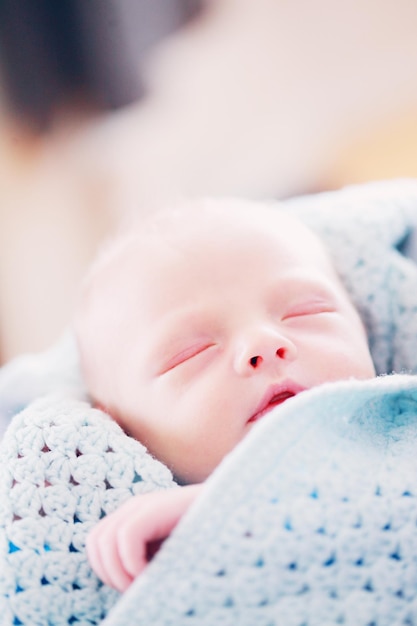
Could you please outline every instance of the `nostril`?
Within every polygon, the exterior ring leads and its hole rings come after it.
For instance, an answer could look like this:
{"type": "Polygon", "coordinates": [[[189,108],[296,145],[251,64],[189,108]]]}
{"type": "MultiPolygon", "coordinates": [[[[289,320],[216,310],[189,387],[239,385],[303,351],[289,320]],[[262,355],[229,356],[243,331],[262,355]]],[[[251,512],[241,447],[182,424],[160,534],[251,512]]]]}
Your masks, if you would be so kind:
{"type": "Polygon", "coordinates": [[[276,350],[276,356],[282,359],[284,359],[286,355],[286,351],[284,347],[283,349],[282,347],[276,350]]]}
{"type": "Polygon", "coordinates": [[[251,358],[250,359],[250,364],[253,368],[257,368],[260,364],[262,360],[263,359],[259,356],[255,356],[251,358]]]}

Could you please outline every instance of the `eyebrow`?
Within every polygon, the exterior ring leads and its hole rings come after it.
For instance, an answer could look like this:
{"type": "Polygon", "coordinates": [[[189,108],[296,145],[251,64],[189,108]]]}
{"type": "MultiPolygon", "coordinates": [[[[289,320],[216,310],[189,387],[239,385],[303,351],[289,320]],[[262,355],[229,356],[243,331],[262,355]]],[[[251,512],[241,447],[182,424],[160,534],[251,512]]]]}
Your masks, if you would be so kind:
{"type": "Polygon", "coordinates": [[[281,289],[285,297],[285,294],[289,293],[291,298],[291,292],[302,290],[309,294],[318,295],[322,297],[335,297],[335,283],[330,276],[320,276],[320,281],[318,278],[305,275],[295,271],[293,274],[289,273],[288,276],[281,277],[276,283],[272,283],[270,290],[271,293],[276,293],[277,287],[281,289]]]}
{"type": "Polygon", "coordinates": [[[165,334],[169,335],[174,332],[176,328],[181,329],[179,328],[187,327],[191,332],[195,332],[198,334],[203,326],[214,326],[215,317],[193,305],[191,305],[173,311],[169,311],[161,317],[158,323],[161,327],[160,333],[164,335],[165,329],[168,329],[165,334]]]}

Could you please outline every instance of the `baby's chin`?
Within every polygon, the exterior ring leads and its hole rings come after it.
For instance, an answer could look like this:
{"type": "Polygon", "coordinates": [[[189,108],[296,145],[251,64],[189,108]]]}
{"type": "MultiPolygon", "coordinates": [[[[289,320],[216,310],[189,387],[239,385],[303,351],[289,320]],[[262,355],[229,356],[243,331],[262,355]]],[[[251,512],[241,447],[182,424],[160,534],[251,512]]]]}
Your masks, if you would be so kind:
{"type": "Polygon", "coordinates": [[[215,462],[202,464],[196,463],[194,467],[180,468],[182,467],[170,467],[174,477],[174,480],[181,486],[203,483],[221,464],[228,453],[226,453],[215,462]]]}
{"type": "Polygon", "coordinates": [[[217,462],[217,464],[211,467],[207,467],[207,466],[183,469],[179,468],[170,468],[173,474],[175,482],[182,486],[197,484],[204,482],[215,470],[221,463],[224,457],[217,462]]]}

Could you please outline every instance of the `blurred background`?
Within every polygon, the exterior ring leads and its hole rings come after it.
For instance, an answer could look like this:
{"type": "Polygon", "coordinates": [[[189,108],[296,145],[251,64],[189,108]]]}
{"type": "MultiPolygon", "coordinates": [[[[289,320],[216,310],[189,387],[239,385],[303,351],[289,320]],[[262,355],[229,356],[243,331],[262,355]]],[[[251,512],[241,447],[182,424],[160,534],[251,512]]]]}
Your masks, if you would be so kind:
{"type": "Polygon", "coordinates": [[[0,364],[21,353],[49,348],[69,324],[80,279],[103,239],[131,214],[149,211],[173,198],[198,195],[242,195],[255,198],[278,198],[325,190],[374,179],[417,176],[417,2],[409,0],[186,0],[2,0],[0,7],[0,364]]]}

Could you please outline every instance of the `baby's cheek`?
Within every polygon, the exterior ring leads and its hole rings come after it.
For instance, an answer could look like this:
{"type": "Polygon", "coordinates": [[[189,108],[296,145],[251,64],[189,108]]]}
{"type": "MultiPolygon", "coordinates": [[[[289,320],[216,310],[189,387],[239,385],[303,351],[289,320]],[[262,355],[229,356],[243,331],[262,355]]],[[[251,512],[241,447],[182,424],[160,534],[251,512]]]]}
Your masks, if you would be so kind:
{"type": "Polygon", "coordinates": [[[324,366],[324,370],[327,376],[327,380],[332,381],[354,378],[361,380],[371,378],[375,375],[373,363],[368,351],[360,346],[342,344],[339,352],[326,362],[323,355],[324,366]]]}

